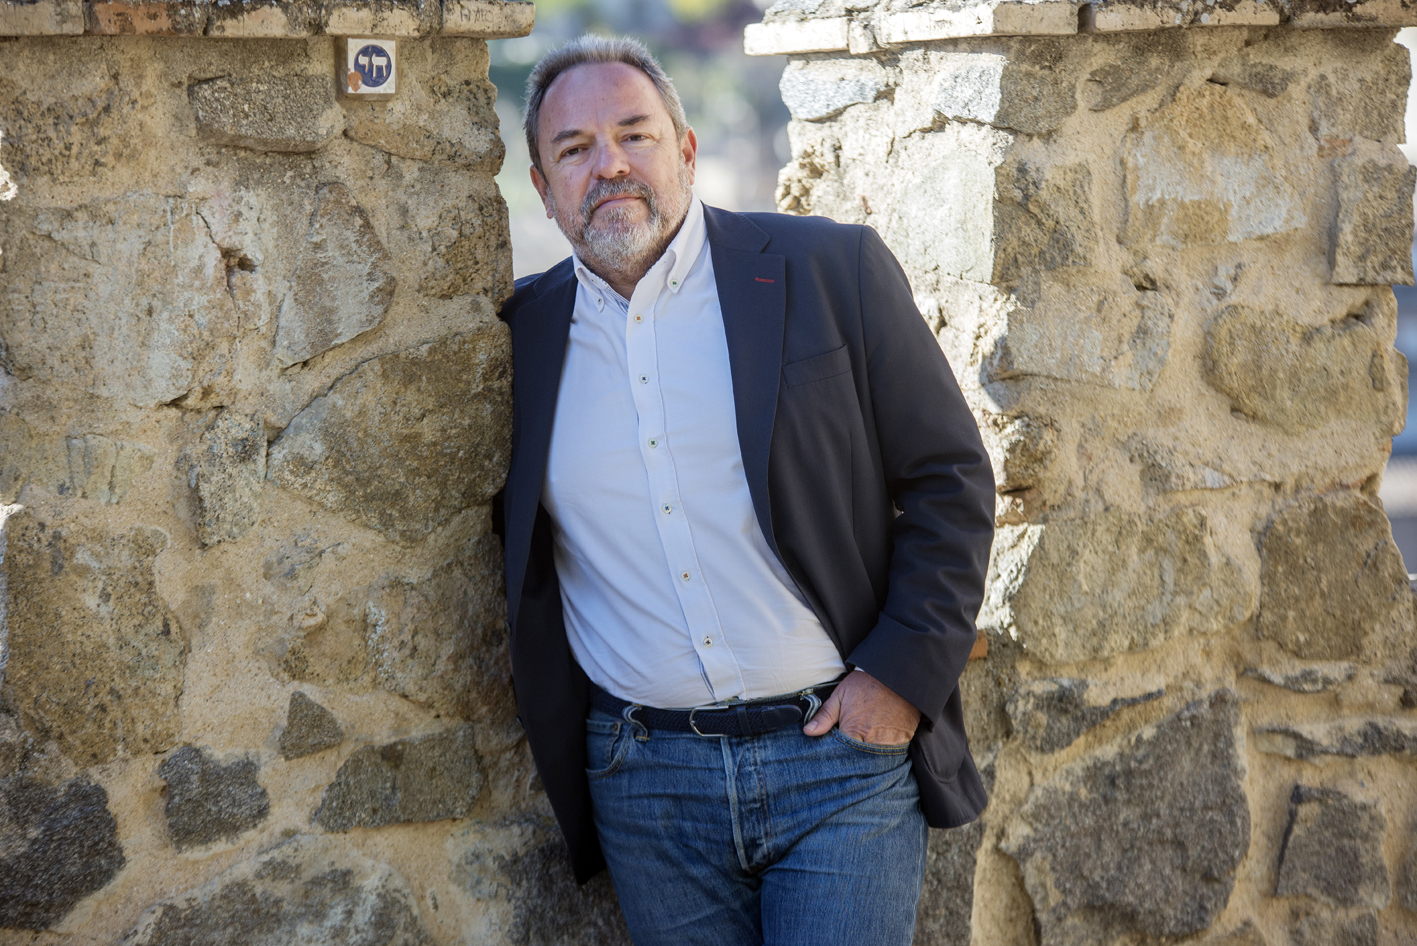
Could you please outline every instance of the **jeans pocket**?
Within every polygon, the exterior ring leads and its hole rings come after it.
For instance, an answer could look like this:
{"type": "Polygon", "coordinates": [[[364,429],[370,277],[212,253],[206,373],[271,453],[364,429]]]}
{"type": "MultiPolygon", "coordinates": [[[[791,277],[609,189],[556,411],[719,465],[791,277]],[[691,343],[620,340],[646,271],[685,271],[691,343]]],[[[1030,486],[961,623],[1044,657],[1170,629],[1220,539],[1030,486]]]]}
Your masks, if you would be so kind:
{"type": "Polygon", "coordinates": [[[592,780],[608,777],[618,770],[627,751],[633,728],[624,722],[590,718],[586,722],[587,777],[592,780]]]}
{"type": "Polygon", "coordinates": [[[855,750],[876,755],[891,756],[904,756],[909,750],[910,742],[896,745],[888,745],[869,743],[854,739],[841,732],[839,728],[834,727],[830,732],[838,741],[855,750]]]}

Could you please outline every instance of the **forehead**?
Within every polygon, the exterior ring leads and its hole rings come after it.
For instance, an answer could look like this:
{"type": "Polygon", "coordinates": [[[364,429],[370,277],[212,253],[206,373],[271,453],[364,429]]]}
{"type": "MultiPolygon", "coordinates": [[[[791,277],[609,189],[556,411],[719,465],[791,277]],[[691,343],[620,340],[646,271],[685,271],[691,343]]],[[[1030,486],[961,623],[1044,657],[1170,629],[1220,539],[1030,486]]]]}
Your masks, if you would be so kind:
{"type": "Polygon", "coordinates": [[[595,125],[616,124],[629,117],[647,114],[653,120],[670,121],[668,112],[653,82],[640,70],[624,63],[594,63],[578,65],[558,75],[545,92],[537,135],[555,135],[565,130],[578,128],[588,130],[595,125]]]}

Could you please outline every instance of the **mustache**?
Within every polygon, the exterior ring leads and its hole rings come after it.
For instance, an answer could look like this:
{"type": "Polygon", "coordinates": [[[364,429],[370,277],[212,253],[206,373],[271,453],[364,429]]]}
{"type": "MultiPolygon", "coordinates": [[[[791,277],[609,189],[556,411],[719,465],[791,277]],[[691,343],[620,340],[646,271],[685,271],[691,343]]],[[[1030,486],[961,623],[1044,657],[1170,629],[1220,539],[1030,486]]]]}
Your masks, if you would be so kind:
{"type": "Polygon", "coordinates": [[[647,184],[626,178],[617,178],[598,182],[587,191],[581,206],[581,218],[588,222],[597,205],[604,200],[626,196],[634,196],[645,200],[651,219],[657,215],[658,209],[654,193],[647,184]]]}

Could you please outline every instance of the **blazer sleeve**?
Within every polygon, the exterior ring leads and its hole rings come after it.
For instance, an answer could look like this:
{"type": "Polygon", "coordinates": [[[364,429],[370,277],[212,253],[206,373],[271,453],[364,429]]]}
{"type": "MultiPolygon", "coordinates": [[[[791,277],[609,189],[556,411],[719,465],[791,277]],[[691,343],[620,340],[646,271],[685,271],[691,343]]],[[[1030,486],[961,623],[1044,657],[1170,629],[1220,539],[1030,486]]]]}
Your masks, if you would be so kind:
{"type": "Polygon", "coordinates": [[[976,423],[943,352],[916,308],[907,277],[876,231],[863,226],[859,251],[860,310],[871,404],[887,488],[899,512],[892,527],[892,553],[885,604],[873,629],[848,657],[848,662],[870,673],[920,710],[927,724],[941,715],[973,648],[993,535],[995,478],[976,423]]]}

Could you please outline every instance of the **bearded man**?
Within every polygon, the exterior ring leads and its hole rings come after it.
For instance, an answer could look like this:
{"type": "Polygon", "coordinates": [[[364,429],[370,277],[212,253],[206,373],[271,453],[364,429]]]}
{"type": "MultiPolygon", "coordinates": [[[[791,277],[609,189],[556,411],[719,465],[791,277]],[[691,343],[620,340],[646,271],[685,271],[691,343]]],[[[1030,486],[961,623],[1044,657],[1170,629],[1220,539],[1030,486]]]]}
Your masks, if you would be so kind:
{"type": "Polygon", "coordinates": [[[993,522],[993,475],[974,420],[894,258],[874,231],[818,218],[728,212],[703,206],[692,193],[697,143],[673,85],[647,50],[634,40],[584,37],[546,55],[529,76],[525,120],[533,183],[575,254],[543,274],[522,279],[501,313],[513,332],[514,447],[502,509],[511,650],[518,708],[536,764],[582,882],[607,865],[637,946],[748,946],[832,943],[878,946],[911,942],[924,865],[927,829],[971,822],[987,801],[964,735],[958,680],[975,640],[993,522]]]}

